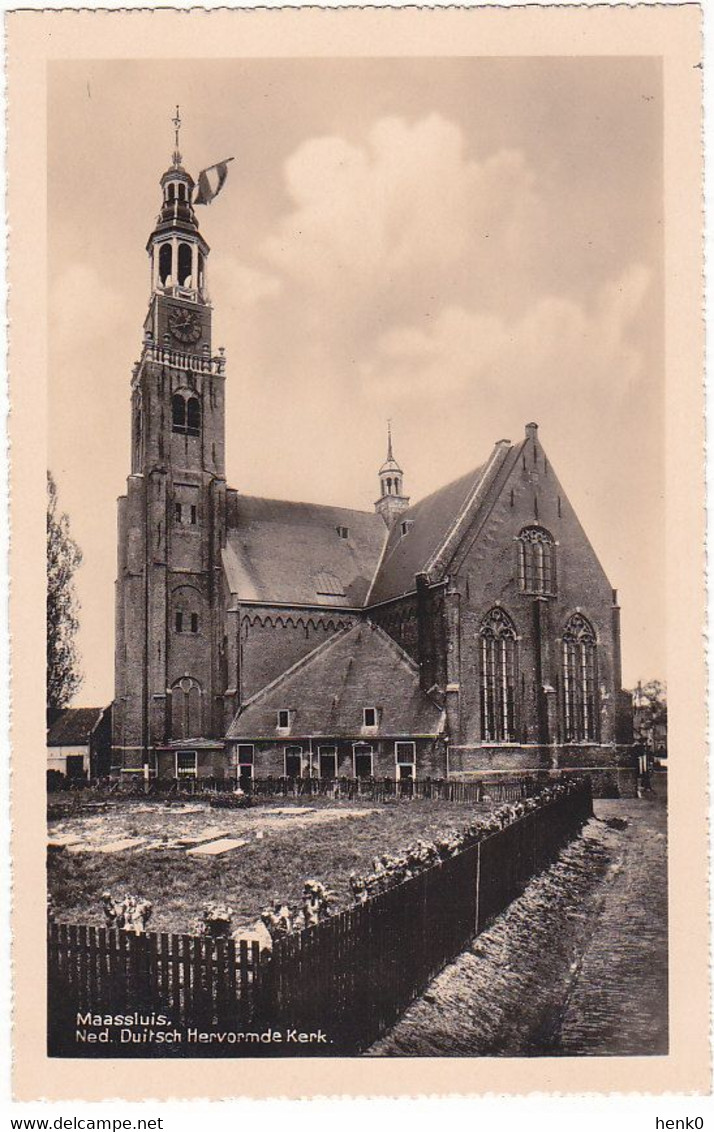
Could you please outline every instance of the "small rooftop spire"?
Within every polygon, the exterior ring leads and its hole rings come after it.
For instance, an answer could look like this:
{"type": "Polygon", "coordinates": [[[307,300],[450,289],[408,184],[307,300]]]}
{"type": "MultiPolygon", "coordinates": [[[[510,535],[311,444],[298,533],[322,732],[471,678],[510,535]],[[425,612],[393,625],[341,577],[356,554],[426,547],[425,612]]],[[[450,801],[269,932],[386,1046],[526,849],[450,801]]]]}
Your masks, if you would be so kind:
{"type": "Polygon", "coordinates": [[[391,425],[391,418],[387,420],[388,430],[388,448],[386,460],[379,469],[380,493],[380,498],[375,504],[375,509],[381,514],[389,527],[397,515],[408,507],[409,499],[403,493],[403,472],[395,458],[393,452],[391,425]]]}
{"type": "Polygon", "coordinates": [[[181,164],[182,157],[179,148],[179,140],[181,124],[180,111],[179,106],[177,103],[175,116],[172,120],[175,132],[175,147],[173,155],[173,165],[178,168],[181,164]]]}

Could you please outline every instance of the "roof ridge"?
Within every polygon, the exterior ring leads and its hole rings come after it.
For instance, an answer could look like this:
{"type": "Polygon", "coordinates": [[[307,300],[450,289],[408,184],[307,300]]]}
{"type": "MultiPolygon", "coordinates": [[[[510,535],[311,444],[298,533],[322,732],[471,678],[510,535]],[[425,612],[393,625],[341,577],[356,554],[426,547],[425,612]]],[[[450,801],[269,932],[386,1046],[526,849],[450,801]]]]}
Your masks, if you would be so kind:
{"type": "Polygon", "coordinates": [[[324,503],[307,500],[299,500],[283,499],[258,495],[252,495],[233,489],[236,493],[238,504],[242,500],[250,500],[268,503],[278,503],[299,506],[318,508],[329,510],[344,512],[367,516],[377,515],[374,511],[352,507],[347,507],[337,504],[324,503]]]}
{"type": "Polygon", "coordinates": [[[428,576],[438,562],[444,555],[447,548],[454,539],[479,497],[485,495],[486,487],[490,487],[495,477],[502,466],[506,456],[514,447],[510,442],[501,440],[496,442],[489,457],[481,469],[481,474],[463,502],[460,509],[440,543],[430,555],[423,567],[423,573],[428,576]]]}
{"type": "Polygon", "coordinates": [[[370,582],[370,585],[364,600],[364,608],[368,607],[374,586],[382,566],[389,543],[391,529],[385,523],[385,535],[383,545],[370,582]]]}
{"type": "Polygon", "coordinates": [[[246,707],[253,704],[264,695],[273,690],[288,677],[292,675],[314,659],[318,653],[329,650],[337,641],[341,641],[346,636],[363,623],[358,621],[357,623],[339,630],[318,645],[270,682],[257,691],[242,704],[236,714],[237,715],[246,707]]]}
{"type": "Polygon", "coordinates": [[[409,512],[419,507],[424,503],[452,487],[459,482],[482,472],[488,460],[471,468],[431,491],[426,495],[418,499],[400,514],[400,519],[409,515],[409,512]]]}
{"type": "MultiPolygon", "coordinates": [[[[478,481],[472,487],[467,496],[468,499],[481,481],[487,461],[478,465],[431,492],[406,509],[399,517],[400,522],[410,519],[412,513],[430,500],[448,490],[461,481],[478,476],[478,481]]],[[[400,544],[400,539],[393,540],[390,551],[390,536],[396,524],[393,528],[389,528],[386,541],[365,600],[364,608],[368,608],[376,582],[383,568],[387,567],[390,562],[398,551],[400,544]]],[[[432,551],[430,558],[437,552],[432,551]]]]}

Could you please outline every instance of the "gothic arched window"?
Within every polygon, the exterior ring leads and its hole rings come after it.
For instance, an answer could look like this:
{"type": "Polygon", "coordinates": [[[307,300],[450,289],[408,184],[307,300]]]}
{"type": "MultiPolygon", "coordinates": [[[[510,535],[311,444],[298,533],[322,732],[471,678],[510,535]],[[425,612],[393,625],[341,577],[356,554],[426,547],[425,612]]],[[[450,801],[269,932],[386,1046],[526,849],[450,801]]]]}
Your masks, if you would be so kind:
{"type": "Polygon", "coordinates": [[[496,607],[489,611],[482,622],[480,630],[481,676],[481,728],[482,740],[490,742],[512,742],[516,740],[516,647],[517,635],[512,619],[501,609],[496,607]]]}
{"type": "Polygon", "coordinates": [[[522,592],[534,594],[554,595],[556,591],[555,556],[555,545],[552,535],[542,527],[530,526],[522,529],[518,536],[519,580],[522,592]]]}
{"type": "Polygon", "coordinates": [[[202,700],[200,683],[193,678],[184,676],[171,687],[171,730],[173,739],[188,739],[201,737],[202,727],[202,700]]]}
{"type": "Polygon", "coordinates": [[[564,729],[566,742],[596,741],[598,729],[596,656],[596,637],[592,625],[581,613],[574,613],[568,621],[563,634],[563,685],[564,729]]]}

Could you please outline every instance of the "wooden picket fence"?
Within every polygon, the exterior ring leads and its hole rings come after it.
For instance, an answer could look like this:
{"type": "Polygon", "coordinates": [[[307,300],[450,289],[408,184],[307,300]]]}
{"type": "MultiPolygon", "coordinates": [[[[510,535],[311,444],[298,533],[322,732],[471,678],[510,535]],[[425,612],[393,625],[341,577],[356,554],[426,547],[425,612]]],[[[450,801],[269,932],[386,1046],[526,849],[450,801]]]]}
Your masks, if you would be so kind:
{"type": "MultiPolygon", "coordinates": [[[[78,1011],[115,1014],[161,1011],[179,1028],[196,1027],[208,1030],[291,1029],[328,1034],[330,1044],[292,1046],[289,1054],[353,1054],[365,1050],[399,1018],[432,978],[499,914],[580,830],[592,813],[591,785],[586,781],[459,853],[360,904],[274,942],[272,953],[259,952],[258,943],[150,933],[138,935],[84,926],[51,923],[48,930],[50,1053],[67,1056],[107,1051],[78,1050],[72,1043],[78,1011]]],[[[241,1055],[235,1046],[183,1048],[179,1055],[241,1055]]],[[[157,1050],[124,1050],[134,1056],[157,1056],[157,1050]]],[[[259,1052],[286,1055],[284,1046],[259,1052]]]]}
{"type": "Polygon", "coordinates": [[[150,932],[138,935],[94,926],[52,923],[48,924],[49,1045],[59,1050],[74,1042],[78,1014],[123,1015],[130,1013],[165,1013],[176,1025],[204,1029],[233,1029],[249,1023],[257,1013],[261,960],[258,941],[223,939],[150,932]]]}
{"type": "Polygon", "coordinates": [[[426,871],[360,905],[275,943],[270,966],[265,970],[273,1025],[297,1025],[308,1031],[321,1028],[331,1036],[331,1052],[347,1054],[365,1050],[398,1019],[431,979],[523,891],[531,878],[555,858],[563,845],[576,836],[592,813],[592,798],[588,782],[426,871]]]}
{"type": "MultiPolygon", "coordinates": [[[[207,798],[232,794],[239,787],[248,797],[258,799],[283,798],[321,798],[343,800],[359,799],[381,802],[402,799],[424,799],[475,804],[487,800],[500,803],[522,799],[533,795],[545,784],[532,774],[518,777],[483,778],[464,781],[440,778],[340,777],[332,778],[271,776],[242,779],[209,776],[176,778],[155,778],[118,784],[114,783],[95,788],[94,795],[125,799],[150,797],[207,798]]],[[[68,794],[80,800],[85,784],[71,788],[66,786],[68,794]]]]}

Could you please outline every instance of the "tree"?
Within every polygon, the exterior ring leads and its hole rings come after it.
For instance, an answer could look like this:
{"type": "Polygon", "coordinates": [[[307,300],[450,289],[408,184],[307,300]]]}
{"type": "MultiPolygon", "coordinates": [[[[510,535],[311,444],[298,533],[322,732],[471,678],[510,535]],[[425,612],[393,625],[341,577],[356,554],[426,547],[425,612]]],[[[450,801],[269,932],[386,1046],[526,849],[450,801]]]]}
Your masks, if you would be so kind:
{"type": "Polygon", "coordinates": [[[48,717],[67,707],[82,682],[75,638],[79,625],[78,617],[79,605],[74,584],[74,575],[82,560],[82,552],[71,536],[68,515],[59,511],[57,488],[52,475],[48,470],[47,477],[47,677],[46,700],[48,717]]]}
{"type": "Polygon", "coordinates": [[[635,737],[636,741],[642,743],[654,752],[666,751],[667,721],[667,707],[666,684],[655,679],[645,683],[639,682],[633,693],[634,721],[635,737]]]}

